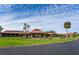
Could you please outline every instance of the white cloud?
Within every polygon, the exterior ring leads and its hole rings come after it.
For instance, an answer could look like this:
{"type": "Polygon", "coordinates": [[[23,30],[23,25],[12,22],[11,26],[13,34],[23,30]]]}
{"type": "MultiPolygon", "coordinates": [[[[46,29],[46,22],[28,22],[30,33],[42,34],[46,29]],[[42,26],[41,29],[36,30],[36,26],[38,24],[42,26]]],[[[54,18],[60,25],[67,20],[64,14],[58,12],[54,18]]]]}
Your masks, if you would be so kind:
{"type": "Polygon", "coordinates": [[[16,20],[14,18],[15,17],[15,14],[4,15],[0,16],[0,25],[3,25],[4,28],[4,30],[8,30],[9,29],[10,30],[11,29],[11,30],[22,30],[22,27],[23,27],[23,23],[27,23],[28,24],[31,25],[31,29],[33,29],[33,28],[39,28],[44,30],[56,30],[57,32],[65,32],[65,29],[63,28],[63,24],[65,21],[69,21],[72,22],[72,24],[74,24],[74,25],[72,25],[72,28],[71,29],[74,29],[70,31],[75,31],[77,28],[78,25],[77,23],[79,23],[78,19],[79,19],[79,12],[78,13],[74,13],[74,12],[73,13],[71,12],[71,16],[69,17],[69,16],[65,16],[65,14],[59,14],[59,15],[36,16],[36,17],[30,17],[28,18],[27,17],[22,19],[17,19],[16,20]],[[76,23],[76,26],[75,23],[76,23]],[[74,25],[75,25],[75,26],[74,25]],[[74,28],[75,28],[75,29],[74,28]]]}

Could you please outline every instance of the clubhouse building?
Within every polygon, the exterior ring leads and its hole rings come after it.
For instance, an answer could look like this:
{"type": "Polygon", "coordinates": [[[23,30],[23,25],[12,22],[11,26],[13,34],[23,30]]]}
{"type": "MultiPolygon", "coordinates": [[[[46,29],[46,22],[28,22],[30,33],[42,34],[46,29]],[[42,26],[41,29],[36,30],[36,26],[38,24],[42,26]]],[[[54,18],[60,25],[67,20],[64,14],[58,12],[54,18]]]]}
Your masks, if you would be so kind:
{"type": "Polygon", "coordinates": [[[19,31],[13,30],[6,30],[2,32],[0,32],[0,36],[7,37],[5,36],[10,37],[20,37],[33,38],[45,38],[49,37],[53,35],[53,33],[44,32],[40,29],[34,29],[30,32],[19,31]]]}
{"type": "MultiPolygon", "coordinates": [[[[0,32],[0,36],[3,37],[20,37],[33,38],[43,38],[56,37],[65,37],[66,34],[57,34],[50,32],[45,32],[40,29],[34,29],[30,32],[27,32],[14,30],[6,30],[2,32],[0,32]]],[[[77,33],[75,32],[70,32],[68,33],[67,33],[69,37],[71,37],[77,35],[77,33]]]]}

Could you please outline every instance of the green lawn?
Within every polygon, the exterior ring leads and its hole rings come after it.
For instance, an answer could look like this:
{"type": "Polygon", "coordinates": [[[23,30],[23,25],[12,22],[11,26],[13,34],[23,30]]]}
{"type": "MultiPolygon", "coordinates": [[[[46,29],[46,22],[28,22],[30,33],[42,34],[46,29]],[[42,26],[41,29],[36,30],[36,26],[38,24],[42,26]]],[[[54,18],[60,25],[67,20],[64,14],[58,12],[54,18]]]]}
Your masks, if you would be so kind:
{"type": "Polygon", "coordinates": [[[75,37],[65,38],[56,38],[42,39],[29,39],[17,37],[0,37],[0,47],[13,46],[22,46],[33,45],[46,44],[58,43],[71,41],[76,40],[78,40],[79,37],[75,37]]]}

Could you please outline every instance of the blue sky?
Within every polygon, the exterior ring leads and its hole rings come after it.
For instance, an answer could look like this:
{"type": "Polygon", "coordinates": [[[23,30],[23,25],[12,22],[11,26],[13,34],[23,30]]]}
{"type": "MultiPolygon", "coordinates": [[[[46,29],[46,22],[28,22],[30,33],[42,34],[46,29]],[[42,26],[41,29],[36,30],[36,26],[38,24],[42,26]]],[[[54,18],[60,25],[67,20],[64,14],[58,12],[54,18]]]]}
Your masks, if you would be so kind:
{"type": "Polygon", "coordinates": [[[79,34],[79,28],[78,30],[79,24],[79,5],[75,4],[0,4],[0,26],[1,24],[4,28],[4,30],[23,30],[23,23],[26,23],[30,25],[31,27],[30,31],[31,30],[35,28],[38,28],[43,30],[44,31],[54,30],[58,33],[65,33],[65,30],[63,26],[64,22],[68,21],[71,22],[72,25],[70,29],[68,30],[71,32],[78,32],[79,34]]]}

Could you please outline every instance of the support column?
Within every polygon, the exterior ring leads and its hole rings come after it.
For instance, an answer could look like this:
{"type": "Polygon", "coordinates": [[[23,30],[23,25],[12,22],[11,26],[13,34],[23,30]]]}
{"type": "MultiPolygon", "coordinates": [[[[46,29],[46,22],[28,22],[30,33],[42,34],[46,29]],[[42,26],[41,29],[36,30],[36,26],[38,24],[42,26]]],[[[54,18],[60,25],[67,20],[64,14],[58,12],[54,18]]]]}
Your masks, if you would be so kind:
{"type": "Polygon", "coordinates": [[[42,34],[40,34],[39,36],[40,40],[42,38],[42,34]]]}
{"type": "Polygon", "coordinates": [[[40,38],[42,38],[42,34],[40,34],[40,38]]]}
{"type": "Polygon", "coordinates": [[[27,38],[29,38],[29,34],[27,34],[27,38]]]}
{"type": "Polygon", "coordinates": [[[31,38],[33,38],[32,34],[31,33],[31,38]]]}

